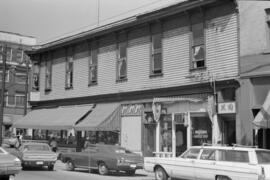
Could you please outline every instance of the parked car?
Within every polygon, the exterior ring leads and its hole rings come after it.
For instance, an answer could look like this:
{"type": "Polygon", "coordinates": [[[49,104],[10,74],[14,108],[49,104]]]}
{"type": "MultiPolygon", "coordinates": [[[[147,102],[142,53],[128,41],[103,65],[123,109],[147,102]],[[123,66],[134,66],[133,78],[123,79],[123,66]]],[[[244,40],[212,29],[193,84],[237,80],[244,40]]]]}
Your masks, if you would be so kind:
{"type": "Polygon", "coordinates": [[[89,169],[98,170],[99,174],[104,175],[108,174],[110,170],[111,171],[124,171],[130,175],[134,175],[136,170],[143,168],[143,157],[140,155],[132,152],[122,147],[113,145],[95,144],[90,144],[86,149],[81,152],[77,152],[65,153],[61,154],[61,159],[67,166],[67,170],[73,170],[76,168],[84,168],[89,169]]]}
{"type": "Polygon", "coordinates": [[[51,151],[51,149],[49,145],[45,143],[27,142],[28,143],[23,143],[21,147],[19,149],[19,158],[20,158],[22,162],[22,166],[23,170],[25,167],[41,167],[46,166],[49,168],[47,169],[51,171],[54,169],[54,165],[57,159],[57,154],[51,151]]]}
{"type": "Polygon", "coordinates": [[[9,180],[10,175],[11,176],[16,176],[14,175],[18,174],[22,167],[21,166],[21,160],[16,157],[10,154],[5,150],[1,147],[0,148],[0,179],[3,180],[9,180]]]}
{"type": "Polygon", "coordinates": [[[263,149],[247,147],[241,147],[233,146],[235,147],[215,146],[195,146],[190,148],[180,156],[171,158],[148,157],[144,159],[144,167],[146,171],[155,172],[155,176],[156,180],[167,180],[168,177],[185,179],[192,180],[198,179],[203,180],[270,180],[270,151],[263,149]]]}
{"type": "Polygon", "coordinates": [[[8,136],[4,137],[3,142],[3,144],[5,144],[11,147],[18,147],[19,146],[19,142],[18,139],[15,134],[11,134],[8,136]]]}

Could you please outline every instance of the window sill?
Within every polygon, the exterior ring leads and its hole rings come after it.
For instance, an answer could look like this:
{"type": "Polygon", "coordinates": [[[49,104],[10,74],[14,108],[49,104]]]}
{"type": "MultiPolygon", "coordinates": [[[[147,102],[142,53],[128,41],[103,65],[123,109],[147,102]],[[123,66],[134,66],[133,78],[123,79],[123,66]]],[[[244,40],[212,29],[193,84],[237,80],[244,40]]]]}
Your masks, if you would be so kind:
{"type": "Polygon", "coordinates": [[[88,84],[88,87],[93,86],[95,86],[99,84],[96,82],[92,82],[88,84]]]}
{"type": "Polygon", "coordinates": [[[163,75],[163,73],[157,73],[155,74],[150,74],[149,77],[151,78],[162,77],[163,75]]]}
{"type": "Polygon", "coordinates": [[[71,87],[65,87],[65,90],[69,90],[73,89],[73,86],[69,86],[71,87]]]}
{"type": "Polygon", "coordinates": [[[118,79],[117,78],[116,83],[120,83],[127,82],[129,80],[126,78],[122,78],[124,79],[118,79]]]}
{"type": "Polygon", "coordinates": [[[197,68],[190,68],[190,71],[192,72],[195,71],[204,70],[208,69],[205,67],[201,67],[197,68]]]}

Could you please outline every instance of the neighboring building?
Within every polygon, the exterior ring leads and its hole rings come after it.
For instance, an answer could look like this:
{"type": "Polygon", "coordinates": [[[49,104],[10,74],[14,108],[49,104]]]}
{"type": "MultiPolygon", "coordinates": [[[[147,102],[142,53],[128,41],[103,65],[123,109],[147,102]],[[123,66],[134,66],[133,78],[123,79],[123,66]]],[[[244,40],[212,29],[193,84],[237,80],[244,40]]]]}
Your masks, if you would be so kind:
{"type": "Polygon", "coordinates": [[[50,135],[59,137],[59,141],[66,139],[68,135],[77,135],[77,147],[82,145],[80,137],[89,136],[94,142],[105,141],[112,137],[119,138],[121,145],[135,151],[141,152],[145,155],[175,156],[184,151],[188,146],[206,143],[222,143],[229,144],[236,143],[236,134],[242,130],[239,117],[237,98],[239,87],[239,16],[236,1],[226,0],[206,0],[196,1],[182,1],[140,14],[68,37],[45,44],[29,54],[34,62],[34,76],[37,81],[32,94],[31,104],[33,108],[31,112],[14,125],[18,128],[33,128],[33,138],[45,138],[50,135]]]}
{"type": "Polygon", "coordinates": [[[269,91],[270,89],[270,19],[270,1],[239,1],[239,9],[240,17],[239,15],[240,29],[239,33],[240,35],[240,54],[241,76],[240,82],[241,88],[239,96],[239,127],[241,127],[241,131],[238,131],[238,142],[251,145],[256,144],[262,147],[270,149],[270,113],[268,105],[270,101],[269,91]]]}
{"type": "Polygon", "coordinates": [[[23,116],[24,112],[25,89],[27,73],[26,72],[26,61],[28,57],[24,51],[26,50],[30,50],[32,46],[36,44],[36,39],[32,37],[9,32],[0,31],[0,86],[0,90],[2,90],[3,60],[5,58],[4,54],[6,54],[6,81],[5,85],[4,120],[3,118],[4,129],[3,133],[9,129],[14,121],[23,116]]]}

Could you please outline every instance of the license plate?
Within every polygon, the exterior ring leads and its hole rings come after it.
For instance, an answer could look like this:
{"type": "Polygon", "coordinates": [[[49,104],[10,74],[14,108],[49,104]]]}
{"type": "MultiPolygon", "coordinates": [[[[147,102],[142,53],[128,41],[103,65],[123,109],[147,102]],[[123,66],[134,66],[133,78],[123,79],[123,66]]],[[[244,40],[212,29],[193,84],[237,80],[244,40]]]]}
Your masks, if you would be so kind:
{"type": "Polygon", "coordinates": [[[132,168],[136,168],[136,164],[131,164],[130,167],[132,168]]]}
{"type": "Polygon", "coordinates": [[[37,165],[42,165],[44,163],[41,161],[36,162],[37,165]]]}

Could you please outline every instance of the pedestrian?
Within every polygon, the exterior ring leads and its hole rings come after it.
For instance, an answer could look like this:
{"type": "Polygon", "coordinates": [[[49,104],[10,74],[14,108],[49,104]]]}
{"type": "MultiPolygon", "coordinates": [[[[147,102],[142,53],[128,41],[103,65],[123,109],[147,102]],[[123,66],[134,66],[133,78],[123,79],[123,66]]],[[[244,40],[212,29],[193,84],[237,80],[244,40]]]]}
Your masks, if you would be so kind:
{"type": "Polygon", "coordinates": [[[52,137],[52,139],[50,143],[50,145],[52,149],[53,152],[56,152],[57,150],[57,142],[55,138],[56,137],[52,137]]]}

